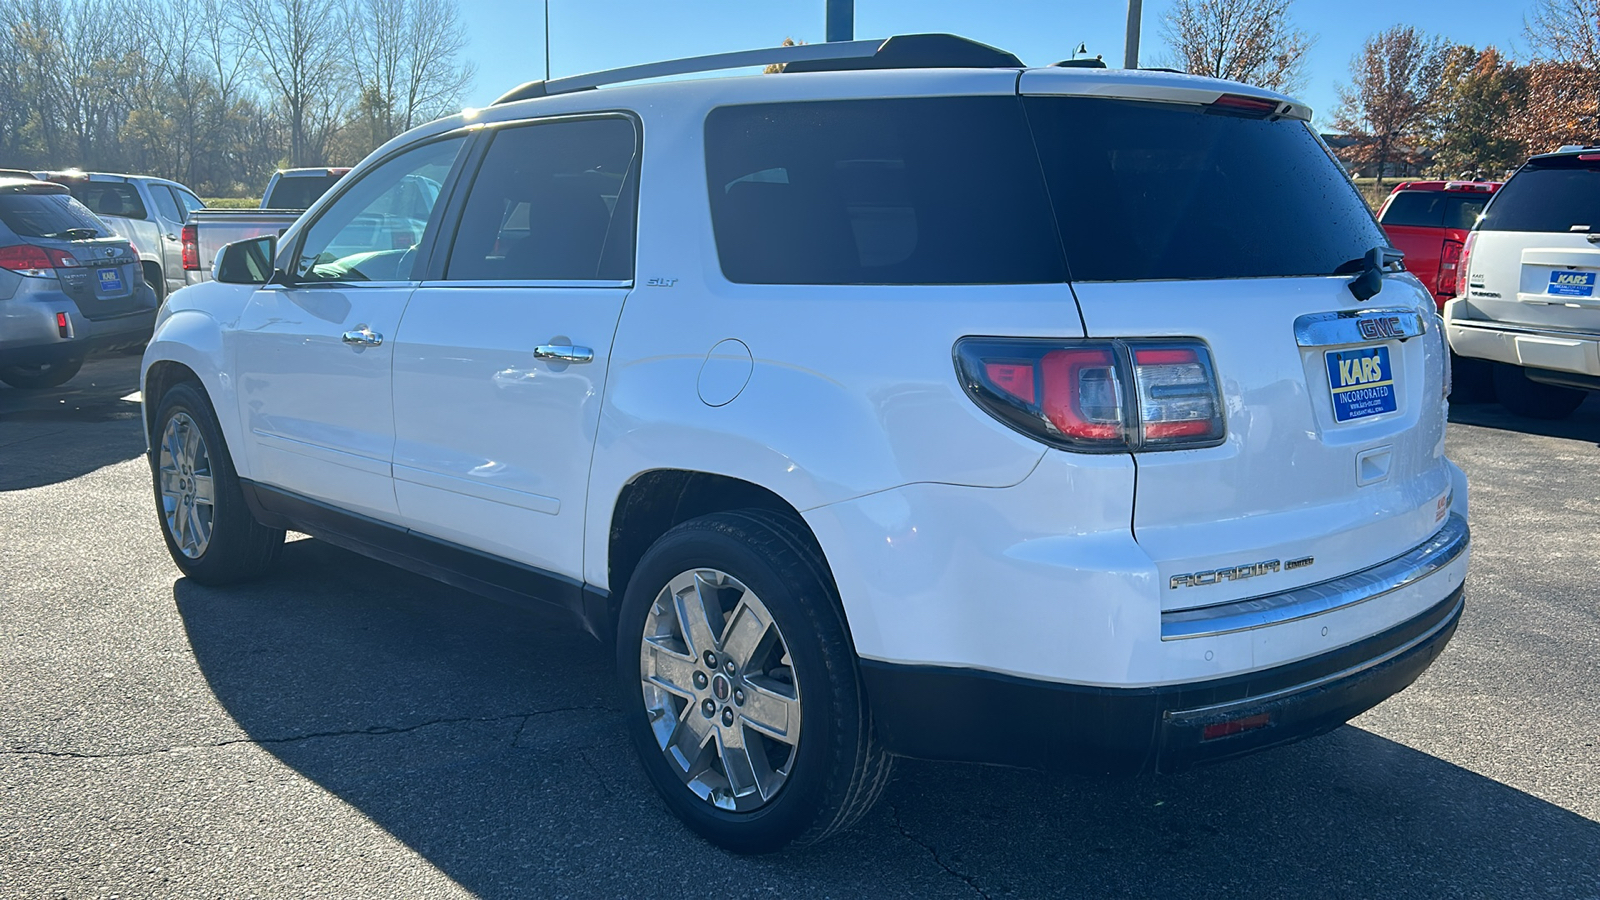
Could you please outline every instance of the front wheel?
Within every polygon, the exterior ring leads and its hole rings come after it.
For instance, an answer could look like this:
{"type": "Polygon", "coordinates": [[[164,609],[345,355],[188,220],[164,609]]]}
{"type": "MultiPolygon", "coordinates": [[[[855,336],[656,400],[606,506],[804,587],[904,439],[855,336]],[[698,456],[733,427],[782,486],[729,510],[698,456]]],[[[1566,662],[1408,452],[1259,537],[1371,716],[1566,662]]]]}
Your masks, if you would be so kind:
{"type": "Polygon", "coordinates": [[[1495,368],[1494,377],[1495,392],[1499,401],[1508,411],[1523,417],[1545,420],[1557,420],[1566,418],[1587,398],[1587,391],[1542,383],[1528,379],[1522,367],[1499,363],[1495,368]]]}
{"type": "Polygon", "coordinates": [[[157,443],[151,457],[155,498],[165,541],[172,558],[185,575],[203,584],[216,585],[251,579],[264,573],[278,557],[285,539],[285,531],[265,527],[256,521],[248,506],[209,401],[194,384],[183,381],[161,396],[152,433],[157,443]]]}
{"type": "Polygon", "coordinates": [[[771,852],[792,843],[812,844],[846,829],[869,810],[887,782],[892,761],[877,742],[836,593],[823,558],[798,522],[761,509],[704,516],[676,526],[649,548],[629,582],[619,618],[617,654],[628,727],[646,773],[671,810],[693,830],[722,848],[741,853],[771,852]]]}
{"type": "Polygon", "coordinates": [[[42,389],[56,387],[63,385],[78,373],[85,361],[81,358],[46,363],[23,365],[0,366],[0,381],[16,389],[42,389]]]}

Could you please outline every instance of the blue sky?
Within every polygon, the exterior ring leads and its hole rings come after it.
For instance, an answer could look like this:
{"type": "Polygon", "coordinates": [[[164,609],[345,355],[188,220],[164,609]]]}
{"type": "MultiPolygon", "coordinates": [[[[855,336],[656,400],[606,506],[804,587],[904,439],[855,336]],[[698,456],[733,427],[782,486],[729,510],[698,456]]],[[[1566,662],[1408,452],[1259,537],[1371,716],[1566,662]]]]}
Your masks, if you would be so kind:
{"type": "MultiPolygon", "coordinates": [[[[823,40],[825,0],[550,0],[551,72],[555,77],[657,60],[774,45],[787,36],[810,42],[823,40]]],[[[1076,2],[1069,0],[856,0],[856,37],[885,37],[895,33],[944,32],[960,34],[1010,50],[1031,66],[1066,58],[1080,42],[1115,66],[1122,60],[1126,5],[1124,1],[1076,2]]],[[[1308,83],[1300,98],[1311,104],[1323,125],[1336,102],[1335,86],[1347,80],[1350,60],[1368,34],[1396,24],[1410,24],[1460,43],[1501,46],[1520,58],[1529,55],[1522,24],[1529,3],[1510,0],[1295,0],[1292,13],[1299,26],[1317,38],[1308,60],[1308,83]]],[[[471,59],[479,71],[465,105],[484,106],[511,86],[544,76],[543,4],[537,0],[461,0],[471,59]]],[[[1154,65],[1164,51],[1158,25],[1171,0],[1145,0],[1141,62],[1154,65]]]]}

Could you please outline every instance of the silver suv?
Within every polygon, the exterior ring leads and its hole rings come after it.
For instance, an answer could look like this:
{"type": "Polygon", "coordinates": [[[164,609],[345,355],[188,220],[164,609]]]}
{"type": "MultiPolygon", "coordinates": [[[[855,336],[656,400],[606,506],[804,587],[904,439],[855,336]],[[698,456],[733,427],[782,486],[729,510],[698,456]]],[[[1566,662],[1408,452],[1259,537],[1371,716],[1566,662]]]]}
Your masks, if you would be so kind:
{"type": "Polygon", "coordinates": [[[71,195],[67,187],[30,178],[0,177],[0,381],[17,388],[55,387],[74,377],[88,353],[143,345],[151,335],[158,303],[154,290],[143,279],[139,260],[130,242],[118,236],[71,195]]]}

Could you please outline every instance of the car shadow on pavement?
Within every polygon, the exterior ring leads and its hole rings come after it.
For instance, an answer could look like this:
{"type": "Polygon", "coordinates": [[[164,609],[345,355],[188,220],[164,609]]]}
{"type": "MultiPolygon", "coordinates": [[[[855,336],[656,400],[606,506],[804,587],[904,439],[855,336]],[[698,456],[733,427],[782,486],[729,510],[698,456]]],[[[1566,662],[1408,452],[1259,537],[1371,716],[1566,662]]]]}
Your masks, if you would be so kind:
{"type": "Polygon", "coordinates": [[[1534,419],[1514,415],[1497,403],[1459,403],[1452,400],[1449,410],[1449,422],[1558,438],[1577,440],[1600,445],[1600,394],[1593,394],[1567,418],[1553,421],[1534,419]]]}
{"type": "Polygon", "coordinates": [[[0,491],[22,490],[67,481],[100,468],[143,455],[145,443],[138,400],[140,357],[136,352],[89,359],[80,373],[60,388],[20,390],[0,385],[0,491]]]}
{"type": "Polygon", "coordinates": [[[1519,790],[1349,725],[1321,738],[1177,776],[1120,781],[986,767],[903,761],[879,806],[850,834],[814,849],[758,858],[735,858],[687,834],[649,789],[623,733],[609,652],[587,636],[309,539],[290,542],[276,574],[250,585],[217,590],[179,579],[173,595],[200,669],[220,703],[259,747],[352,807],[478,896],[644,896],[679,890],[726,895],[921,897],[1024,896],[1593,896],[1600,883],[1600,825],[1519,790]]]}

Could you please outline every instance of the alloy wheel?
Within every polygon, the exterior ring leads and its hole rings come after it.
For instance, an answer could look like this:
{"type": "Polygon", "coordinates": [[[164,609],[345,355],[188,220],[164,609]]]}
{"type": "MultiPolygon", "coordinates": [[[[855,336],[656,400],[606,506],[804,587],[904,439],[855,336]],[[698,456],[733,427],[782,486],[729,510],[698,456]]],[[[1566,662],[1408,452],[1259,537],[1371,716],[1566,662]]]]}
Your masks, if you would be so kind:
{"type": "Polygon", "coordinates": [[[185,413],[177,412],[168,420],[160,442],[158,465],[161,499],[165,525],[176,546],[188,558],[197,559],[205,552],[213,532],[215,492],[210,456],[201,432],[193,419],[185,413]]]}

